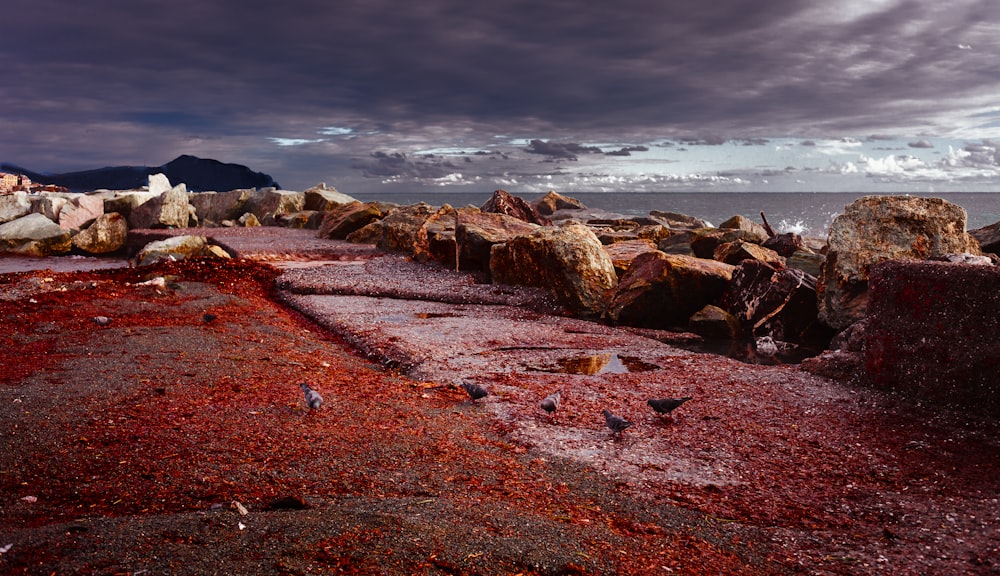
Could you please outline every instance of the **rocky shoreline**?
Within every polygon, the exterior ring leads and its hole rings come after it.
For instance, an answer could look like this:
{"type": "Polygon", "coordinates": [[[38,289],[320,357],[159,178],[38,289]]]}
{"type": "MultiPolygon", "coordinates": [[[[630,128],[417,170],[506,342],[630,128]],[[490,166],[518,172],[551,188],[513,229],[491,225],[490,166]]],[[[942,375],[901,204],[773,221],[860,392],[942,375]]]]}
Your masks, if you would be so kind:
{"type": "MultiPolygon", "coordinates": [[[[881,315],[873,330],[852,323],[829,350],[799,366],[775,361],[775,351],[756,365],[678,347],[707,341],[690,323],[626,326],[605,314],[589,314],[586,303],[624,296],[578,290],[561,263],[571,238],[606,247],[649,240],[603,243],[602,227],[617,238],[643,226],[583,223],[530,229],[540,243],[509,263],[532,262],[526,281],[548,271],[561,275],[532,286],[499,283],[493,266],[485,266],[474,222],[489,221],[494,228],[521,227],[502,216],[466,209],[403,207],[354,229],[370,242],[319,238],[318,231],[365,204],[348,202],[325,209],[317,227],[131,229],[123,253],[194,232],[235,258],[183,258],[169,251],[139,267],[71,274],[39,273],[0,275],[7,323],[0,414],[10,466],[1,477],[5,491],[43,503],[3,502],[0,515],[12,525],[30,520],[38,528],[1,535],[23,556],[0,555],[23,573],[42,573],[46,546],[56,546],[62,568],[183,571],[180,561],[145,561],[128,553],[129,546],[255,573],[301,573],[336,566],[361,572],[428,573],[646,574],[665,566],[675,573],[784,573],[851,574],[992,573],[1000,564],[996,537],[997,421],[921,392],[867,384],[865,348],[872,333],[889,345],[895,332],[918,333],[921,317],[905,315],[909,323],[895,331],[882,320],[908,309],[924,314],[946,301],[919,300],[888,310],[897,277],[915,282],[892,261],[873,266],[872,307],[881,315]],[[312,417],[303,413],[297,380],[313,381],[329,403],[312,417]],[[104,466],[119,461],[122,471],[97,473],[91,481],[51,471],[91,466],[95,440],[104,466]],[[650,411],[646,398],[691,395],[695,398],[669,419],[650,411]],[[241,532],[264,548],[264,565],[234,560],[241,532]],[[292,520],[266,508],[283,496],[309,505],[292,520]],[[633,421],[635,425],[617,436],[604,426],[603,408],[633,421]],[[323,337],[332,332],[373,363],[363,367],[323,337]],[[490,395],[474,404],[457,385],[464,380],[479,383],[490,395]],[[537,404],[554,390],[563,393],[559,412],[545,415],[537,404]],[[30,350],[45,350],[46,368],[16,362],[30,350]],[[56,398],[49,369],[73,375],[56,398]],[[133,499],[122,520],[109,521],[123,492],[133,499]],[[71,511],[83,484],[90,512],[71,511]],[[110,483],[118,477],[138,485],[149,497],[110,483]],[[90,553],[96,538],[111,538],[114,548],[90,553]],[[128,446],[142,447],[152,460],[140,464],[128,446]],[[56,426],[44,414],[77,415],[56,426]],[[228,505],[233,500],[250,507],[249,517],[228,505]],[[48,425],[57,450],[38,435],[48,425]],[[105,429],[100,412],[121,423],[105,429]],[[225,446],[208,441],[212,433],[225,435],[225,446]],[[317,445],[302,451],[295,435],[317,445]],[[289,309],[303,313],[311,323],[291,318],[289,309]],[[90,320],[99,315],[110,319],[105,328],[90,320]],[[88,400],[64,405],[64,394],[88,400]],[[207,323],[204,310],[222,319],[207,323]]],[[[732,264],[726,295],[734,278],[791,286],[780,299],[765,290],[732,330],[789,328],[792,321],[774,322],[810,286],[804,271],[755,259],[732,264]]],[[[707,258],[675,253],[697,237],[659,223],[671,233],[655,245],[675,251],[640,251],[629,266],[670,272],[707,258]]],[[[946,275],[949,286],[973,272],[987,279],[994,266],[922,261],[919,279],[946,275]]],[[[730,339],[761,348],[761,332],[730,339]]],[[[630,273],[613,263],[617,290],[630,273]]],[[[908,344],[909,364],[928,349],[908,344]]],[[[939,363],[935,378],[947,378],[952,363],[939,363]]],[[[602,259],[605,248],[570,263],[602,259]]]]}

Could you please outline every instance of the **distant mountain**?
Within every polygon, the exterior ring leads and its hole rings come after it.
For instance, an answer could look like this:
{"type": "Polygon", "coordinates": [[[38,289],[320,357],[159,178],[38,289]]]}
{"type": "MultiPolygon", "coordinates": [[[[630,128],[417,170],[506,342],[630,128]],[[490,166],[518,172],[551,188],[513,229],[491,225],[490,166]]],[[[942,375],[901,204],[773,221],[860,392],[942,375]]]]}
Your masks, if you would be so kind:
{"type": "Polygon", "coordinates": [[[139,188],[146,185],[150,174],[163,173],[173,185],[184,183],[189,191],[225,191],[244,188],[280,187],[270,175],[252,171],[243,165],[220,162],[212,159],[204,159],[188,155],[182,155],[168,163],[158,167],[121,166],[58,174],[43,174],[6,164],[0,165],[0,170],[27,175],[34,182],[62,186],[76,192],[84,192],[99,189],[122,190],[139,188]]]}

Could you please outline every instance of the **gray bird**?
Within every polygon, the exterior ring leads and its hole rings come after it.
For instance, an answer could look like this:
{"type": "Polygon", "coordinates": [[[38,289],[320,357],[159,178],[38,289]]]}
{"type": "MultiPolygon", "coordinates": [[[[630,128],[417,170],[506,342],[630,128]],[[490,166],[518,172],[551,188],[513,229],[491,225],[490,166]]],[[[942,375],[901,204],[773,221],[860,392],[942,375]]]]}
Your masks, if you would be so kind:
{"type": "Polygon", "coordinates": [[[203,314],[203,321],[206,323],[210,323],[216,319],[218,317],[214,314],[210,313],[207,312],[203,314]]]}
{"type": "Polygon", "coordinates": [[[548,413],[551,414],[558,410],[560,403],[560,393],[557,391],[545,397],[540,403],[540,407],[548,413]]]}
{"type": "Polygon", "coordinates": [[[682,397],[680,398],[650,399],[647,400],[648,405],[655,411],[658,413],[668,415],[674,410],[686,402],[692,399],[692,397],[682,397]]]}
{"type": "Polygon", "coordinates": [[[323,398],[318,392],[314,390],[306,383],[301,383],[300,387],[304,393],[306,403],[309,408],[314,410],[320,408],[323,402],[323,398]]]}
{"type": "Polygon", "coordinates": [[[488,391],[483,387],[475,383],[464,381],[459,384],[468,394],[471,398],[473,402],[488,395],[488,391]]]}
{"type": "Polygon", "coordinates": [[[633,425],[633,423],[612,413],[605,409],[602,412],[605,418],[606,426],[614,432],[619,433],[633,425]]]}

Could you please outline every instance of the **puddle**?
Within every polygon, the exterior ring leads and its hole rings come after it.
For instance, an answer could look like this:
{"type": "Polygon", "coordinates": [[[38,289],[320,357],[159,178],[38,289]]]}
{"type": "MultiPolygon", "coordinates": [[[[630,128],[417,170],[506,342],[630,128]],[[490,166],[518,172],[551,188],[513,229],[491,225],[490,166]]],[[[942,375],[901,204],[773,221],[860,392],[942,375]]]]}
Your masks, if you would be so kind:
{"type": "Polygon", "coordinates": [[[431,312],[422,312],[416,313],[413,316],[419,319],[449,318],[460,317],[460,314],[448,312],[437,313],[431,312]]]}
{"type": "Polygon", "coordinates": [[[120,268],[128,266],[128,261],[122,258],[102,258],[72,255],[68,256],[32,257],[12,255],[6,255],[0,258],[0,273],[21,273],[48,269],[54,272],[76,272],[110,268],[120,268]]]}
{"type": "Polygon", "coordinates": [[[620,374],[635,372],[645,372],[660,369],[658,365],[646,362],[638,358],[629,356],[620,356],[616,353],[607,353],[563,358],[556,360],[556,366],[548,367],[535,367],[534,370],[543,372],[585,375],[620,374]]]}

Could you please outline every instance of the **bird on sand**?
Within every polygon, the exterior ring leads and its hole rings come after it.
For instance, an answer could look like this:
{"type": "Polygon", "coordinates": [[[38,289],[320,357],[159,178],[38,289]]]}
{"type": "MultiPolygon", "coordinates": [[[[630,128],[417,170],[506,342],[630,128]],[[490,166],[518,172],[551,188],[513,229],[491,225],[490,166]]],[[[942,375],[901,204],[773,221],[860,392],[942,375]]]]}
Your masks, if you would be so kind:
{"type": "Polygon", "coordinates": [[[307,383],[301,383],[300,387],[304,393],[306,403],[309,408],[314,410],[319,408],[323,402],[323,398],[317,391],[312,389],[307,383]]]}
{"type": "Polygon", "coordinates": [[[545,397],[540,403],[540,407],[548,413],[552,414],[558,410],[560,403],[560,393],[557,391],[545,397]]]}
{"type": "Polygon", "coordinates": [[[203,314],[203,321],[206,323],[210,323],[216,319],[218,317],[214,314],[210,313],[207,312],[203,314]]]}
{"type": "Polygon", "coordinates": [[[488,395],[488,391],[484,387],[472,382],[463,381],[459,384],[469,395],[473,402],[488,395]]]}
{"type": "Polygon", "coordinates": [[[633,425],[633,423],[623,418],[616,415],[605,409],[602,412],[605,418],[606,426],[615,433],[619,433],[633,425]]]}
{"type": "Polygon", "coordinates": [[[679,398],[649,399],[648,398],[647,403],[652,409],[658,413],[668,415],[674,410],[686,402],[692,399],[692,397],[681,397],[679,398]]]}

